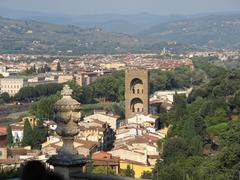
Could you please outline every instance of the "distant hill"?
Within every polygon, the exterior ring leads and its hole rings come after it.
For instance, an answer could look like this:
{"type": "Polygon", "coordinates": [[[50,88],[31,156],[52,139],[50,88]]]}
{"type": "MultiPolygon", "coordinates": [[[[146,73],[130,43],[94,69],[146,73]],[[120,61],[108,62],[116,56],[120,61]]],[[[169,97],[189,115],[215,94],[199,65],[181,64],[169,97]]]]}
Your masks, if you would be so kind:
{"type": "Polygon", "coordinates": [[[76,55],[90,53],[107,53],[111,54],[122,53],[159,53],[163,48],[175,52],[182,52],[195,49],[196,47],[181,43],[174,43],[166,41],[162,41],[161,39],[151,39],[138,37],[121,33],[114,33],[105,31],[100,28],[81,28],[77,26],[69,25],[60,25],[28,20],[14,20],[0,17],[0,53],[15,53],[38,54],[71,55],[76,55]]]}
{"type": "Polygon", "coordinates": [[[168,23],[165,23],[154,26],[143,32],[138,35],[142,36],[146,38],[159,39],[169,41],[173,41],[190,44],[194,44],[198,46],[204,46],[210,48],[227,48],[240,49],[240,13],[232,14],[214,15],[203,17],[192,18],[184,20],[180,20],[168,23]]]}
{"type": "Polygon", "coordinates": [[[112,33],[104,31],[99,28],[83,29],[79,27],[70,25],[67,26],[63,25],[58,25],[52,24],[33,21],[13,20],[12,19],[0,18],[0,52],[15,53],[28,53],[37,54],[39,53],[58,54],[56,53],[63,54],[100,53],[110,53],[124,52],[131,48],[136,46],[140,42],[137,38],[129,35],[118,33],[112,33]]]}
{"type": "Polygon", "coordinates": [[[157,24],[186,18],[185,16],[179,15],[175,15],[163,16],[146,13],[130,14],[107,14],[85,15],[79,15],[75,16],[73,15],[55,14],[38,12],[32,11],[28,11],[9,9],[0,8],[0,16],[1,16],[13,19],[30,20],[51,23],[66,25],[73,25],[78,26],[84,28],[93,28],[98,27],[110,32],[115,32],[131,34],[135,34],[145,30],[152,26],[157,24]]]}
{"type": "MultiPolygon", "coordinates": [[[[173,20],[154,26],[143,32],[136,35],[129,35],[125,33],[115,33],[107,31],[97,27],[93,28],[87,28],[71,25],[61,25],[35,21],[31,20],[15,20],[0,17],[0,53],[22,53],[33,54],[76,55],[90,53],[158,53],[164,48],[173,52],[183,52],[197,50],[212,50],[225,48],[234,49],[240,49],[240,38],[239,34],[240,30],[240,13],[238,14],[224,14],[201,17],[189,17],[184,20],[173,20]]],[[[109,25],[108,29],[114,27],[123,32],[126,30],[129,31],[134,28],[140,30],[141,28],[137,26],[138,22],[137,20],[135,25],[131,23],[125,27],[125,25],[129,22],[117,20],[119,21],[106,22],[105,26],[109,25]]],[[[82,19],[82,21],[89,22],[87,17],[82,19]]],[[[143,22],[147,22],[147,18],[143,18],[143,22]]]]}

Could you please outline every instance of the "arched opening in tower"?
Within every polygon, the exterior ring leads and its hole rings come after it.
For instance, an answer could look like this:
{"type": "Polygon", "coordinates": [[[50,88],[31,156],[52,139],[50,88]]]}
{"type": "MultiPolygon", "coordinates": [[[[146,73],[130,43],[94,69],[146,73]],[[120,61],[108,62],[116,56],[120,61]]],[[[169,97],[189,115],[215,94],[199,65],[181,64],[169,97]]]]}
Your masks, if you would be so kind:
{"type": "Polygon", "coordinates": [[[141,79],[137,78],[136,78],[132,80],[130,84],[130,91],[134,94],[141,94],[139,93],[143,94],[143,81],[141,79]]]}
{"type": "Polygon", "coordinates": [[[130,107],[131,111],[135,113],[139,113],[143,112],[143,101],[139,98],[135,98],[131,100],[130,107]]]}

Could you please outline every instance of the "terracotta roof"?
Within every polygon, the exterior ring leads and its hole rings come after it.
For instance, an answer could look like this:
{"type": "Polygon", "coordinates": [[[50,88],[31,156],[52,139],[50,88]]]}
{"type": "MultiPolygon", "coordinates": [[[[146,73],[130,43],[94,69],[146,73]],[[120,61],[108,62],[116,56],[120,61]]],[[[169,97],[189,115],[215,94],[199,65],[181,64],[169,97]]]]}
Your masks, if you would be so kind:
{"type": "Polygon", "coordinates": [[[149,155],[147,156],[151,159],[159,159],[160,156],[158,155],[149,155]]]}
{"type": "Polygon", "coordinates": [[[10,165],[20,163],[20,162],[14,159],[0,159],[0,164],[9,164],[10,165]]]}
{"type": "Polygon", "coordinates": [[[142,135],[144,136],[137,136],[134,138],[132,138],[126,141],[127,144],[142,143],[147,144],[151,144],[156,142],[160,139],[157,137],[146,134],[142,135]]]}
{"type": "Polygon", "coordinates": [[[90,140],[87,141],[79,139],[75,139],[74,142],[82,144],[82,146],[87,148],[90,149],[94,147],[94,146],[98,146],[100,144],[98,142],[88,141],[90,140]]]}
{"type": "Polygon", "coordinates": [[[107,123],[102,121],[101,121],[97,119],[93,119],[93,123],[94,121],[95,123],[103,125],[107,123]]]}
{"type": "Polygon", "coordinates": [[[15,124],[10,124],[10,125],[13,131],[14,130],[23,130],[24,128],[24,127],[23,123],[13,123],[15,124]]]}
{"type": "Polygon", "coordinates": [[[102,159],[104,160],[95,160],[94,158],[93,163],[93,165],[100,166],[118,166],[119,164],[119,160],[105,159],[107,160],[102,159]]]}
{"type": "Polygon", "coordinates": [[[16,155],[27,155],[27,150],[23,148],[12,148],[14,149],[10,149],[10,151],[13,156],[16,155]]]}
{"type": "Polygon", "coordinates": [[[0,135],[6,135],[7,133],[7,131],[5,127],[0,127],[0,135]]]}
{"type": "Polygon", "coordinates": [[[126,162],[127,163],[136,165],[149,166],[147,165],[146,164],[135,161],[126,159],[124,160],[121,159],[120,162],[126,162]]]}
{"type": "Polygon", "coordinates": [[[98,152],[96,152],[92,154],[92,158],[95,159],[112,159],[112,154],[102,151],[98,152]]]}

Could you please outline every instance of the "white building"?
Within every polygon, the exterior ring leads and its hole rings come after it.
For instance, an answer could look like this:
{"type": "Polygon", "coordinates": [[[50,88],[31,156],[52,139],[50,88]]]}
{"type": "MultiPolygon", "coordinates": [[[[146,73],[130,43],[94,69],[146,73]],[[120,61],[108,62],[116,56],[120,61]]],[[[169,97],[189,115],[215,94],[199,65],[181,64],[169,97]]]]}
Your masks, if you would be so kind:
{"type": "Polygon", "coordinates": [[[14,96],[21,88],[27,86],[28,84],[27,80],[26,78],[12,77],[8,77],[6,78],[1,78],[0,81],[1,93],[7,92],[10,96],[14,96]]]}
{"type": "Polygon", "coordinates": [[[119,116],[118,116],[106,114],[95,112],[94,114],[86,117],[84,119],[85,122],[90,122],[96,120],[98,120],[104,123],[108,123],[111,127],[114,131],[115,130],[120,126],[122,119],[121,120],[119,116]]]}
{"type": "Polygon", "coordinates": [[[12,123],[14,124],[10,124],[12,130],[13,140],[15,142],[17,142],[22,141],[23,137],[24,125],[23,123],[12,123]]]}
{"type": "MultiPolygon", "coordinates": [[[[188,89],[184,91],[158,91],[154,92],[154,93],[150,98],[150,105],[155,104],[155,102],[160,103],[163,105],[166,104],[168,105],[165,107],[168,111],[172,106],[172,104],[174,100],[174,95],[177,94],[185,94],[187,96],[191,93],[192,89],[191,87],[190,89],[188,89]]],[[[151,107],[150,108],[151,110],[151,107]]]]}
{"type": "Polygon", "coordinates": [[[141,124],[147,126],[153,126],[154,128],[155,123],[158,118],[159,117],[155,117],[150,114],[149,115],[137,114],[137,115],[131,118],[127,119],[127,123],[130,124],[134,123],[135,124],[141,124]]]}

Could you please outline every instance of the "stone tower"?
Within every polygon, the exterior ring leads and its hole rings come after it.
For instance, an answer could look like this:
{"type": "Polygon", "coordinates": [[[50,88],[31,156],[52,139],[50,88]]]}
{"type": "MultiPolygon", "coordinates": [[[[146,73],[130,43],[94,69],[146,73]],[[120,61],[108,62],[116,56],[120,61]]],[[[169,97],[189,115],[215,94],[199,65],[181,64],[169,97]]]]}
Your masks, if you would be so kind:
{"type": "Polygon", "coordinates": [[[148,77],[149,79],[148,71],[145,69],[127,69],[125,72],[125,114],[126,120],[136,115],[137,114],[141,114],[148,115],[149,113],[149,86],[148,77]]]}

